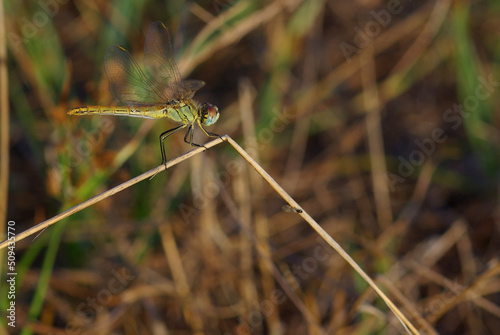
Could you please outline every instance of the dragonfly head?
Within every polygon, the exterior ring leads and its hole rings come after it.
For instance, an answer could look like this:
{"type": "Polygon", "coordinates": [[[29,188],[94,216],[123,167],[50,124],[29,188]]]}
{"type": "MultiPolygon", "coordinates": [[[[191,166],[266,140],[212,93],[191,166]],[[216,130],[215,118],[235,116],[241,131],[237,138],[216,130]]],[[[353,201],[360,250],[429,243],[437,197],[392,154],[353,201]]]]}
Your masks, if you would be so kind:
{"type": "Polygon", "coordinates": [[[208,103],[203,103],[200,109],[200,118],[201,118],[200,122],[204,125],[209,126],[213,124],[218,120],[219,116],[219,112],[217,107],[212,105],[208,103]]]}

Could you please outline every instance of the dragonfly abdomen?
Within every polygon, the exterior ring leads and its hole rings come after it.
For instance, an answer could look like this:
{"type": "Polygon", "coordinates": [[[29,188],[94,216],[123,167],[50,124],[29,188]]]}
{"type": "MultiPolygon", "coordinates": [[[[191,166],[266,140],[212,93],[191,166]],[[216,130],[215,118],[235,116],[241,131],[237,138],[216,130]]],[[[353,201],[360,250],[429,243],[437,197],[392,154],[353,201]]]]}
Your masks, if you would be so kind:
{"type": "Polygon", "coordinates": [[[126,116],[138,117],[147,118],[151,118],[155,119],[165,117],[164,108],[157,106],[147,106],[131,108],[129,107],[118,107],[96,106],[86,106],[72,109],[67,113],[70,115],[89,115],[96,114],[103,115],[126,116]]]}

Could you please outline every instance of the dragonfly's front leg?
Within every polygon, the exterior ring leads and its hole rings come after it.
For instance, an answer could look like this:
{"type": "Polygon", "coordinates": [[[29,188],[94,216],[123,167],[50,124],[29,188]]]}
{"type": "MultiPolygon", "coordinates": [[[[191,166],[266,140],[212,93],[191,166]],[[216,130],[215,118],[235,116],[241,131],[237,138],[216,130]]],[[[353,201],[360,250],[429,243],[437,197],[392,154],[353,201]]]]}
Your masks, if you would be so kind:
{"type": "Polygon", "coordinates": [[[164,145],[164,141],[167,137],[180,130],[186,127],[187,125],[187,123],[171,129],[162,133],[159,138],[160,142],[160,146],[162,158],[162,164],[164,164],[166,169],[167,158],[166,157],[166,151],[164,145]]]}
{"type": "Polygon", "coordinates": [[[205,134],[209,137],[215,138],[219,138],[222,139],[222,137],[220,135],[206,131],[203,127],[201,123],[199,123],[199,126],[205,134]]]}

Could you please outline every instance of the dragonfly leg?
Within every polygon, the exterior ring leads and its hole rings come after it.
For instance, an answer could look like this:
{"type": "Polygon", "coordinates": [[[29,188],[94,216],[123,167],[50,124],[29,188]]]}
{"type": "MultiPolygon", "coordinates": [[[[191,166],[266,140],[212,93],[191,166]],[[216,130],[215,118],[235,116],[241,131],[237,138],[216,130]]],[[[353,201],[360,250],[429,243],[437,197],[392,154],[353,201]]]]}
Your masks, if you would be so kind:
{"type": "Polygon", "coordinates": [[[188,124],[183,124],[179,126],[171,129],[162,133],[159,138],[160,142],[160,146],[162,158],[162,165],[163,163],[166,167],[167,160],[166,157],[166,153],[164,145],[164,141],[166,138],[179,130],[180,130],[186,127],[187,125],[188,124]]]}
{"type": "Polygon", "coordinates": [[[216,138],[221,138],[219,139],[223,140],[221,136],[217,134],[206,131],[201,124],[200,122],[199,125],[199,126],[205,134],[209,137],[216,138]]]}
{"type": "Polygon", "coordinates": [[[184,141],[192,146],[199,147],[203,147],[207,150],[208,150],[204,145],[200,145],[196,143],[193,142],[194,130],[192,123],[189,127],[187,132],[184,138],[184,141]],[[189,137],[189,142],[187,139],[188,135],[189,137]]]}
{"type": "Polygon", "coordinates": [[[205,134],[206,136],[214,138],[220,138],[222,139],[220,135],[213,133],[209,132],[203,128],[202,124],[198,120],[198,124],[199,126],[205,134]]]}

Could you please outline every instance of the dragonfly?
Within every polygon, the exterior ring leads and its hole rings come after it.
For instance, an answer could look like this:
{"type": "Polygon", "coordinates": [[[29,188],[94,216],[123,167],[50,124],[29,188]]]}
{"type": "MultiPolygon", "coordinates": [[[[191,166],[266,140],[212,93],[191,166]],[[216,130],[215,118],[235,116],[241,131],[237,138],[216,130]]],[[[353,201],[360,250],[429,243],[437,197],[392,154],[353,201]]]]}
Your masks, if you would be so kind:
{"type": "Polygon", "coordinates": [[[120,46],[110,46],[105,50],[104,66],[112,96],[120,106],[87,106],[74,108],[68,111],[68,115],[94,115],[92,114],[138,117],[152,119],[166,118],[181,124],[162,133],[159,138],[162,161],[166,168],[167,160],[166,156],[165,139],[176,132],[188,127],[183,141],[193,146],[202,147],[204,146],[193,142],[194,129],[196,125],[209,137],[221,137],[216,134],[207,131],[203,126],[210,126],[218,120],[220,115],[217,107],[209,103],[200,103],[193,99],[194,94],[206,84],[199,80],[186,80],[182,79],[173,55],[167,27],[160,21],[155,21],[149,26],[144,45],[144,70],[135,62],[127,50],[120,46]]]}

